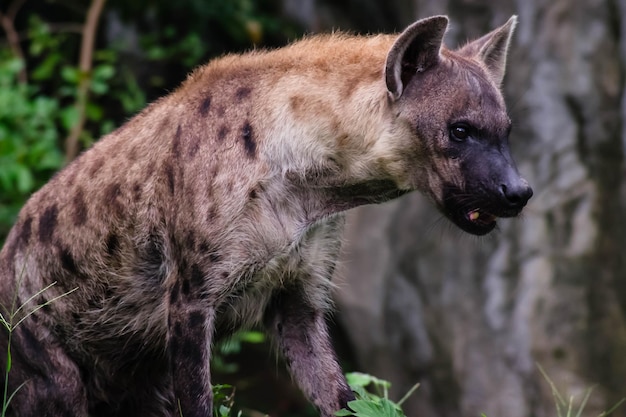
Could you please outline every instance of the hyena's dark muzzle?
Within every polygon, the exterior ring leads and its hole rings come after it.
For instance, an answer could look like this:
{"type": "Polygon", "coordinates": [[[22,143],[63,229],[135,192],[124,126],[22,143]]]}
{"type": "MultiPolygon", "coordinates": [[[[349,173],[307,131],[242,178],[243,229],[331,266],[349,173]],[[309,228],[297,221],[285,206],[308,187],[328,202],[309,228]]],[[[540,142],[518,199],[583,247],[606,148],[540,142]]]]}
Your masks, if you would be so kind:
{"type": "Polygon", "coordinates": [[[464,186],[447,184],[443,191],[443,210],[446,216],[464,231],[477,235],[487,234],[495,228],[497,217],[513,217],[518,216],[534,193],[525,179],[521,177],[510,155],[508,146],[500,144],[500,146],[479,146],[464,154],[460,166],[464,181],[464,186]]]}

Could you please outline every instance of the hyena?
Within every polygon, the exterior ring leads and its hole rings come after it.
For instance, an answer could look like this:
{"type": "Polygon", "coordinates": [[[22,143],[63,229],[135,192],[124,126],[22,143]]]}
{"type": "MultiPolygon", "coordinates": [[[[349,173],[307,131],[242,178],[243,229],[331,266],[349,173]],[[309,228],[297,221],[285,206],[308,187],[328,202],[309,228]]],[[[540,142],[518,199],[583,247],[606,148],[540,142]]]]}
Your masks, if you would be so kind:
{"type": "MultiPolygon", "coordinates": [[[[6,318],[12,305],[28,304],[21,313],[46,304],[21,323],[12,335],[8,392],[18,390],[10,405],[15,416],[212,416],[212,400],[209,361],[213,338],[247,326],[262,325],[285,360],[296,383],[324,417],[330,417],[354,398],[339,367],[326,324],[343,212],[359,205],[384,202],[414,190],[422,191],[457,227],[480,236],[494,229],[497,218],[517,216],[533,193],[511,159],[507,142],[511,125],[500,90],[509,42],[517,19],[454,51],[441,44],[449,19],[438,16],[417,21],[399,35],[353,36],[338,34],[310,37],[281,49],[224,56],[194,71],[179,89],[154,103],[73,161],[27,201],[0,254],[0,301],[6,318]]],[[[8,333],[0,333],[0,352],[6,356],[8,333]]]]}

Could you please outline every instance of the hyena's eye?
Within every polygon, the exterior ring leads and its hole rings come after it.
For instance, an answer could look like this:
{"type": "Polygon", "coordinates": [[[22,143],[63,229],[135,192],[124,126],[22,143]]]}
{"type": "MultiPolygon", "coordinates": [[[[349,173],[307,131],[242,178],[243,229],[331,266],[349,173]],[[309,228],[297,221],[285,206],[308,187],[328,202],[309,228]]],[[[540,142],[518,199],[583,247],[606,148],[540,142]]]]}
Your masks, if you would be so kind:
{"type": "Polygon", "coordinates": [[[450,136],[452,140],[457,141],[465,141],[470,135],[471,131],[471,127],[464,123],[453,124],[450,128],[450,136]]]}

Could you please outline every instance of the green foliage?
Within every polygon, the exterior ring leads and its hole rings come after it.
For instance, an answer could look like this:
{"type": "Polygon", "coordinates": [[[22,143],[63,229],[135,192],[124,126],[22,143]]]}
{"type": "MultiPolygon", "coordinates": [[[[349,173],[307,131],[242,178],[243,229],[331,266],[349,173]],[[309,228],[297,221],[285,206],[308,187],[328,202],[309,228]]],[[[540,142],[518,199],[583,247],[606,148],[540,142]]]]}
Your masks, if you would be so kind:
{"type": "Polygon", "coordinates": [[[213,410],[213,415],[216,417],[242,417],[242,413],[240,410],[237,414],[233,414],[234,397],[235,389],[231,386],[226,384],[212,385],[214,403],[213,410]]]}
{"type": "Polygon", "coordinates": [[[20,82],[18,74],[25,68],[26,63],[13,56],[7,48],[0,48],[0,244],[14,221],[19,210],[31,193],[48,181],[52,174],[64,165],[63,140],[78,120],[78,112],[76,106],[78,83],[85,77],[89,77],[90,100],[85,104],[86,121],[93,127],[82,132],[80,138],[85,146],[92,144],[95,138],[112,130],[116,123],[106,117],[106,110],[98,100],[102,96],[112,97],[121,103],[126,112],[135,111],[145,104],[145,98],[134,80],[125,78],[125,86],[120,86],[118,91],[111,91],[112,80],[116,73],[115,62],[118,56],[112,51],[99,51],[94,54],[95,63],[91,74],[83,74],[69,60],[65,50],[67,35],[52,35],[49,26],[37,16],[31,16],[28,31],[29,46],[27,57],[31,66],[27,72],[29,82],[20,82]]]}
{"type": "MultiPolygon", "coordinates": [[[[257,331],[239,331],[230,337],[216,344],[212,351],[211,366],[215,371],[224,374],[234,373],[238,371],[239,365],[228,358],[229,356],[241,353],[245,343],[259,344],[265,342],[265,335],[257,331]]],[[[225,384],[219,384],[212,387],[213,391],[214,408],[213,415],[217,417],[242,417],[242,411],[235,412],[233,408],[235,405],[235,389],[231,385],[225,384]]]]}
{"type": "Polygon", "coordinates": [[[402,411],[401,406],[412,393],[418,388],[419,384],[414,385],[401,400],[396,403],[392,401],[388,398],[388,391],[391,385],[389,382],[377,378],[373,376],[361,373],[350,373],[345,376],[351,388],[355,393],[356,399],[348,403],[350,410],[344,409],[339,411],[334,415],[341,416],[370,417],[406,417],[402,411]],[[366,389],[369,387],[373,388],[374,393],[366,389]]]}
{"type": "Polygon", "coordinates": [[[0,50],[0,237],[4,235],[14,220],[19,209],[30,193],[45,182],[53,172],[63,164],[63,156],[58,146],[59,132],[57,124],[61,119],[63,111],[58,101],[44,95],[35,86],[18,83],[18,74],[24,65],[21,61],[0,50]]]}
{"type": "Polygon", "coordinates": [[[222,373],[234,373],[238,371],[239,367],[236,362],[229,361],[227,357],[241,352],[244,343],[251,343],[256,344],[265,342],[265,337],[263,333],[256,331],[239,331],[227,339],[217,344],[212,353],[211,364],[215,371],[222,373]]]}
{"type": "MultiPolygon", "coordinates": [[[[351,388],[355,393],[356,399],[348,403],[351,410],[342,410],[335,413],[338,416],[373,417],[406,417],[401,409],[402,403],[418,388],[419,384],[413,386],[400,401],[394,402],[388,399],[388,391],[390,387],[390,383],[370,375],[359,373],[348,373],[346,377],[351,388]],[[367,388],[371,388],[374,392],[368,391],[367,388]]],[[[233,410],[235,391],[233,387],[229,385],[213,385],[214,405],[214,415],[221,417],[240,417],[244,414],[240,411],[235,415],[233,410]]],[[[255,332],[251,333],[255,344],[257,341],[258,333],[255,332]]]]}

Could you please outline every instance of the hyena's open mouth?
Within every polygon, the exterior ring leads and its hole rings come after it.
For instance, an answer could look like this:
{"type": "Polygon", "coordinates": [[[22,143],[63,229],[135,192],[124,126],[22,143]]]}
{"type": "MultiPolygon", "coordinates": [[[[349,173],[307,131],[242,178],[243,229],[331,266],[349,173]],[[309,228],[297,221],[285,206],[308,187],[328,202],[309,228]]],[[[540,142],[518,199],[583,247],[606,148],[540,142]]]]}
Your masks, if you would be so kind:
{"type": "Polygon", "coordinates": [[[442,212],[457,226],[467,233],[478,235],[484,235],[490,232],[496,227],[498,218],[502,218],[515,217],[519,215],[532,194],[532,190],[529,187],[520,198],[515,199],[498,197],[501,198],[491,198],[487,197],[470,199],[466,197],[460,197],[465,194],[449,192],[444,199],[442,212]]]}
{"type": "Polygon", "coordinates": [[[447,206],[443,213],[457,226],[468,233],[476,235],[484,235],[492,231],[497,226],[497,216],[484,209],[478,208],[468,209],[460,207],[454,208],[447,206]]]}

